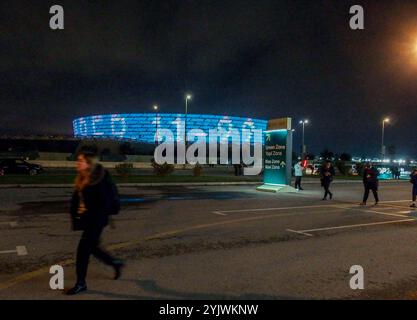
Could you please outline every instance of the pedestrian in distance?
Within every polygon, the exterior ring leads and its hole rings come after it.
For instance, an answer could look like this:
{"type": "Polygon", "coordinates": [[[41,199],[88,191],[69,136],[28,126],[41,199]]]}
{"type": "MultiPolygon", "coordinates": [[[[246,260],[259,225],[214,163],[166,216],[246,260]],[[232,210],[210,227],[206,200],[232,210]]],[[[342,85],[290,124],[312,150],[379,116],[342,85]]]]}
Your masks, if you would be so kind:
{"type": "Polygon", "coordinates": [[[330,161],[325,161],[322,165],[319,170],[321,185],[324,189],[325,192],[322,200],[327,200],[327,197],[329,194],[330,200],[333,198],[333,194],[330,190],[330,186],[333,180],[335,173],[334,167],[332,165],[330,161]]]}
{"type": "Polygon", "coordinates": [[[301,182],[303,174],[303,169],[302,162],[300,161],[298,161],[294,166],[295,185],[295,188],[298,190],[304,190],[301,186],[301,182]]]}
{"type": "Polygon", "coordinates": [[[401,177],[401,170],[397,167],[396,175],[396,179],[399,180],[401,177]]]}
{"type": "Polygon", "coordinates": [[[66,292],[67,295],[73,295],[87,290],[86,278],[90,255],[92,255],[104,263],[113,267],[115,272],[114,279],[118,279],[121,275],[122,268],[125,266],[124,261],[115,259],[99,247],[101,233],[107,225],[109,220],[109,215],[113,215],[118,214],[120,207],[120,203],[116,185],[112,181],[109,172],[99,163],[95,154],[90,152],[82,152],[78,155],[76,164],[77,174],[75,181],[75,189],[72,197],[70,210],[72,221],[72,226],[75,231],[82,230],[83,232],[77,249],[76,262],[76,272],[77,280],[75,286],[66,292]]]}
{"type": "Polygon", "coordinates": [[[413,186],[412,189],[412,204],[409,206],[412,208],[416,208],[417,189],[417,169],[414,169],[411,174],[410,177],[410,184],[411,182],[413,186]]]}
{"type": "Polygon", "coordinates": [[[372,191],[375,201],[375,205],[377,205],[379,201],[378,190],[378,179],[379,173],[377,169],[371,164],[373,163],[367,163],[365,166],[363,174],[364,193],[363,198],[361,205],[366,205],[369,196],[369,192],[372,191]]]}
{"type": "Polygon", "coordinates": [[[395,166],[394,171],[394,178],[398,180],[399,179],[400,179],[401,172],[398,166],[395,166]]]}

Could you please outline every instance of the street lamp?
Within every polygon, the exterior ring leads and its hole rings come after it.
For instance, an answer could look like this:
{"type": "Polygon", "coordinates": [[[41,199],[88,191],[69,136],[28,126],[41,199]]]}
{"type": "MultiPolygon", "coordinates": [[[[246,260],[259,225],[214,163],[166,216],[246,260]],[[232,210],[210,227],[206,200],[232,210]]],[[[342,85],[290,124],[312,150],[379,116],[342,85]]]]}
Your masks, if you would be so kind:
{"type": "Polygon", "coordinates": [[[155,143],[158,144],[158,135],[157,137],[158,131],[158,123],[157,112],[159,108],[158,105],[153,105],[153,109],[155,112],[155,143]]]}
{"type": "Polygon", "coordinates": [[[187,131],[187,125],[188,109],[188,100],[189,102],[192,98],[192,95],[190,94],[186,94],[185,97],[185,125],[184,140],[184,144],[186,147],[187,143],[186,139],[187,131]]]}
{"type": "Polygon", "coordinates": [[[390,119],[388,118],[386,118],[382,120],[382,130],[381,147],[381,159],[382,161],[385,157],[385,147],[384,143],[385,127],[385,123],[389,123],[390,121],[390,119]]]}
{"type": "Polygon", "coordinates": [[[304,159],[306,154],[305,137],[305,125],[309,123],[309,120],[305,119],[306,120],[300,120],[299,122],[302,126],[302,158],[304,159]]]}

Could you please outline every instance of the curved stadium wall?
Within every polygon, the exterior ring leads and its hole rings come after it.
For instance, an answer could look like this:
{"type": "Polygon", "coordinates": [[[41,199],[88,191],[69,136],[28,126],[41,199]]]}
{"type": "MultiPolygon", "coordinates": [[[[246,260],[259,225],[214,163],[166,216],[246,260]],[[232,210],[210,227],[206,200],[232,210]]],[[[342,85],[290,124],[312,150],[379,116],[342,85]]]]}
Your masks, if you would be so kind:
{"type": "MultiPolygon", "coordinates": [[[[177,126],[175,123],[178,119],[186,123],[187,132],[193,129],[198,129],[202,130],[208,135],[210,129],[222,128],[231,133],[230,129],[236,129],[241,134],[243,128],[251,130],[260,129],[264,132],[267,127],[267,120],[239,117],[216,115],[194,114],[179,114],[157,113],[137,113],[135,114],[113,114],[88,116],[75,119],[73,123],[74,137],[79,138],[127,139],[145,143],[155,143],[155,134],[157,130],[168,129],[172,131],[176,140],[177,126]]],[[[233,141],[237,141],[241,136],[233,137],[233,141]]],[[[254,141],[253,134],[251,143],[264,141],[254,141]]]]}

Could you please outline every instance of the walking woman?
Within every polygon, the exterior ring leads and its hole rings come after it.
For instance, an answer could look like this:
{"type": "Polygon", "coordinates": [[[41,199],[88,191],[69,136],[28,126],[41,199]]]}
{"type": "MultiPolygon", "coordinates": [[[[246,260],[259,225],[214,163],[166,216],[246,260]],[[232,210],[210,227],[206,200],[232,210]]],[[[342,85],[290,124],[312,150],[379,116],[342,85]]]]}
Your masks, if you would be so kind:
{"type": "Polygon", "coordinates": [[[115,271],[114,279],[118,279],[121,275],[121,270],[124,266],[124,262],[115,259],[99,247],[100,237],[103,230],[108,225],[108,214],[118,214],[120,204],[118,199],[117,190],[111,179],[110,174],[98,162],[94,153],[87,152],[83,152],[78,155],[76,168],[77,174],[75,181],[75,188],[71,203],[71,213],[73,230],[82,230],[83,232],[77,249],[76,268],[77,281],[74,287],[67,291],[67,295],[73,295],[87,290],[86,279],[87,272],[90,255],[94,256],[106,264],[112,266],[115,271]]]}
{"type": "Polygon", "coordinates": [[[319,171],[320,176],[321,180],[321,184],[325,191],[324,196],[322,200],[327,200],[327,197],[329,194],[330,200],[333,198],[333,194],[330,190],[330,185],[333,180],[335,173],[333,166],[332,166],[330,161],[325,161],[327,162],[324,162],[319,171]]]}

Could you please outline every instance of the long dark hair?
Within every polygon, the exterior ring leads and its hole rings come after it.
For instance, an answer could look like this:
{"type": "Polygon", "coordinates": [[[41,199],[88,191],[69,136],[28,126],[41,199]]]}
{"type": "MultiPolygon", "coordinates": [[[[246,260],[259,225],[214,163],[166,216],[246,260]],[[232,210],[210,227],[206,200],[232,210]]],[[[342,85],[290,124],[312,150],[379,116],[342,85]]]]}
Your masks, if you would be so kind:
{"type": "Polygon", "coordinates": [[[88,151],[81,151],[77,156],[77,160],[81,155],[89,165],[89,170],[86,170],[82,172],[77,172],[77,174],[74,182],[75,188],[77,191],[81,192],[84,188],[90,184],[91,180],[91,175],[95,168],[98,162],[98,159],[96,154],[92,152],[88,151]]]}

